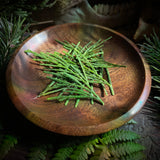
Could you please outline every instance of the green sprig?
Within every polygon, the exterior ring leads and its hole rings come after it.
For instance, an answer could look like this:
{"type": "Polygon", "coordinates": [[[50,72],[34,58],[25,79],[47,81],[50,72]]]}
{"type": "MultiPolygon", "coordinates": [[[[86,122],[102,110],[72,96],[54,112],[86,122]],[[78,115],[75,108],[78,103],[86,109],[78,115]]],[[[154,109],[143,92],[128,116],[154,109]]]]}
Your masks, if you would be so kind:
{"type": "Polygon", "coordinates": [[[103,57],[104,53],[102,49],[104,42],[111,38],[110,36],[107,40],[99,40],[95,43],[91,42],[87,43],[83,48],[79,42],[76,44],[65,41],[63,42],[56,40],[59,43],[66,49],[68,50],[68,52],[64,51],[63,54],[58,52],[50,53],[42,53],[44,52],[37,53],[30,50],[24,51],[27,53],[31,53],[36,57],[32,60],[39,62],[44,68],[44,73],[51,75],[46,77],[52,81],[37,97],[43,96],[50,95],[54,93],[58,93],[58,95],[51,96],[46,100],[51,100],[66,101],[65,104],[66,106],[68,104],[69,100],[74,99],[76,100],[75,107],[77,107],[81,99],[90,99],[92,104],[96,101],[103,105],[105,104],[99,96],[94,90],[95,83],[101,85],[105,93],[107,93],[105,86],[107,85],[110,89],[112,95],[114,95],[114,92],[109,72],[107,68],[114,67],[120,67],[120,65],[110,63],[105,61],[103,57]],[[104,68],[107,71],[108,81],[103,78],[103,72],[104,68]]]}

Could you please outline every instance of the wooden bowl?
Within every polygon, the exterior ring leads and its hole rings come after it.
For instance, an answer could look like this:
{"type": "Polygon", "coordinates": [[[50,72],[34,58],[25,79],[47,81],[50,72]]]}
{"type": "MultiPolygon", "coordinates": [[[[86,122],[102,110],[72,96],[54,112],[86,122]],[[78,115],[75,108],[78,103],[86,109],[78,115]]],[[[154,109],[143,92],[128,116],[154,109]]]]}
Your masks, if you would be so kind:
{"type": "Polygon", "coordinates": [[[120,126],[131,119],[142,107],[148,98],[151,86],[151,78],[149,66],[147,64],[135,44],[134,44],[123,35],[108,28],[96,25],[75,23],[59,25],[50,27],[42,31],[28,39],[18,48],[8,66],[6,76],[8,93],[15,107],[28,119],[37,125],[50,131],[66,135],[83,136],[103,133],[120,126]],[[80,101],[78,108],[74,108],[74,102],[70,102],[66,107],[63,102],[46,101],[46,97],[35,98],[45,87],[48,81],[42,71],[40,70],[39,66],[34,64],[30,56],[27,55],[23,52],[28,49],[38,52],[42,51],[45,52],[61,51],[63,50],[62,46],[54,41],[57,39],[62,41],[65,40],[75,43],[79,41],[83,44],[87,43],[92,40],[93,42],[101,39],[105,39],[110,36],[112,36],[112,38],[104,44],[105,59],[110,62],[119,64],[126,65],[126,68],[113,68],[109,70],[115,92],[115,96],[109,95],[101,98],[105,104],[94,103],[92,106],[88,100],[80,101]]]}

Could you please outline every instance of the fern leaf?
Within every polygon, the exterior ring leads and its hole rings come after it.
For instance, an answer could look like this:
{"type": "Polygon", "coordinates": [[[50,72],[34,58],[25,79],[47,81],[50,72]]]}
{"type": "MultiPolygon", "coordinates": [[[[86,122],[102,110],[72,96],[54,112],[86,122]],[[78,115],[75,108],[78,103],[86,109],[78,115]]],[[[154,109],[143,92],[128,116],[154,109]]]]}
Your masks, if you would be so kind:
{"type": "Polygon", "coordinates": [[[91,140],[86,141],[88,142],[84,142],[77,146],[76,151],[75,149],[73,153],[70,157],[70,159],[73,160],[86,160],[88,159],[88,155],[92,154],[93,152],[94,154],[95,148],[94,146],[98,143],[99,143],[99,138],[95,137],[97,138],[95,138],[91,140]]]}
{"type": "Polygon", "coordinates": [[[107,144],[112,144],[116,142],[123,141],[130,141],[140,138],[140,136],[134,132],[125,130],[115,129],[113,130],[108,132],[102,135],[102,139],[101,137],[100,142],[103,144],[109,145],[107,144]]]}
{"type": "Polygon", "coordinates": [[[122,160],[144,160],[145,158],[145,156],[143,152],[139,151],[140,152],[135,152],[126,156],[123,156],[119,158],[122,160]]]}
{"type": "Polygon", "coordinates": [[[87,159],[94,160],[118,160],[123,158],[124,159],[128,160],[130,157],[130,155],[134,157],[139,157],[135,159],[137,160],[142,158],[143,152],[141,154],[141,151],[145,149],[144,148],[143,146],[134,142],[136,140],[141,137],[140,136],[133,132],[125,130],[116,129],[101,135],[88,137],[84,137],[83,139],[76,141],[77,139],[72,140],[72,145],[70,140],[66,144],[65,142],[65,147],[59,149],[52,159],[53,160],[89,160],[87,159]]]}
{"type": "Polygon", "coordinates": [[[11,149],[12,148],[18,143],[17,138],[13,136],[9,135],[5,135],[1,141],[0,148],[0,160],[4,158],[11,149]]]}
{"type": "Polygon", "coordinates": [[[129,155],[134,153],[137,152],[141,151],[145,149],[144,146],[141,145],[137,143],[131,142],[123,142],[123,143],[111,145],[109,148],[110,152],[112,156],[116,157],[120,158],[118,157],[129,155]]]}
{"type": "Polygon", "coordinates": [[[56,154],[55,153],[54,158],[51,159],[53,160],[67,160],[70,156],[72,153],[74,149],[75,148],[71,146],[67,146],[69,147],[60,148],[56,154]]]}
{"type": "Polygon", "coordinates": [[[96,147],[99,149],[96,149],[93,155],[90,160],[106,160],[110,158],[111,157],[111,153],[110,153],[107,145],[97,145],[96,147]]]}
{"type": "Polygon", "coordinates": [[[30,153],[28,155],[28,159],[31,160],[45,160],[46,158],[47,153],[47,149],[46,145],[39,145],[41,146],[34,147],[30,149],[30,153]]]}
{"type": "Polygon", "coordinates": [[[113,145],[97,145],[98,150],[97,148],[96,150],[90,159],[91,160],[120,160],[118,159],[125,160],[140,160],[144,158],[144,153],[140,151],[144,150],[144,147],[142,145],[132,142],[127,142],[129,141],[121,143],[116,143],[113,145]]]}
{"type": "Polygon", "coordinates": [[[70,155],[71,160],[87,160],[88,159],[88,155],[86,149],[87,149],[86,145],[87,146],[86,144],[82,144],[80,145],[79,145],[77,150],[75,150],[71,156],[70,155]]]}

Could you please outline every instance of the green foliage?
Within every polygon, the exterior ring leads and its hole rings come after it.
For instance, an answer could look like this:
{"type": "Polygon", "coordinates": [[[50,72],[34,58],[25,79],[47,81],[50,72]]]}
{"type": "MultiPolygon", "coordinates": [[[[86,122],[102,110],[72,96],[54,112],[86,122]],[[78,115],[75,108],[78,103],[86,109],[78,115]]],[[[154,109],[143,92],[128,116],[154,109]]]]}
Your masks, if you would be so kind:
{"type": "Polygon", "coordinates": [[[154,123],[155,126],[159,126],[160,122],[160,86],[160,36],[154,32],[150,36],[150,37],[145,36],[145,38],[146,42],[141,45],[141,52],[144,53],[145,56],[151,68],[152,79],[153,81],[152,86],[151,99],[147,105],[146,103],[146,107],[148,111],[146,111],[146,114],[148,114],[148,117],[156,122],[157,123],[154,123]]]}
{"type": "Polygon", "coordinates": [[[130,159],[133,155],[137,157],[137,159],[142,159],[140,160],[144,159],[144,155],[141,151],[145,150],[143,149],[145,148],[141,145],[133,142],[124,142],[122,143],[115,144],[108,146],[99,146],[99,150],[96,150],[96,151],[93,156],[90,160],[112,160],[123,159],[127,160],[125,159],[130,159]]]}
{"type": "MultiPolygon", "coordinates": [[[[151,67],[152,74],[152,78],[157,85],[153,86],[159,91],[160,94],[160,39],[156,33],[155,32],[149,37],[145,36],[145,38],[146,42],[142,45],[140,46],[142,47],[141,52],[144,53],[145,56],[149,63],[151,67]]],[[[159,96],[155,97],[160,100],[160,97],[159,96]]]]}
{"type": "MultiPolygon", "coordinates": [[[[10,59],[13,53],[20,43],[22,43],[24,37],[23,36],[27,29],[28,29],[28,25],[24,26],[24,24],[25,18],[18,18],[11,16],[10,17],[10,21],[7,20],[6,17],[0,17],[0,91],[3,86],[3,85],[5,77],[5,70],[10,59]]],[[[16,137],[8,134],[3,134],[2,132],[5,130],[0,121],[0,160],[4,158],[12,148],[14,148],[18,141],[16,137]]]]}
{"type": "Polygon", "coordinates": [[[45,160],[46,159],[47,151],[47,146],[45,145],[38,145],[40,146],[33,147],[31,148],[29,153],[28,156],[28,160],[45,160]]]}
{"type": "Polygon", "coordinates": [[[127,156],[123,156],[122,155],[121,160],[141,160],[145,159],[145,154],[144,156],[143,152],[139,151],[140,152],[137,152],[130,154],[127,156]]]}
{"type": "Polygon", "coordinates": [[[17,138],[11,135],[6,135],[2,136],[1,134],[2,137],[0,139],[0,160],[2,160],[7,154],[18,142],[17,138]]]}
{"type": "Polygon", "coordinates": [[[42,9],[48,7],[52,7],[56,2],[56,0],[55,0],[51,2],[49,1],[51,0],[40,0],[38,1],[34,0],[36,1],[26,0],[6,0],[8,1],[4,0],[1,0],[0,5],[0,16],[6,16],[8,20],[8,18],[10,18],[11,13],[12,15],[17,17],[18,16],[22,17],[31,18],[29,17],[33,11],[42,9]]]}
{"type": "Polygon", "coordinates": [[[116,129],[109,132],[105,132],[107,133],[103,134],[101,139],[100,140],[102,144],[106,144],[106,145],[115,143],[121,141],[130,141],[140,138],[140,136],[133,132],[124,130],[122,130],[116,129]]]}
{"type": "Polygon", "coordinates": [[[95,152],[95,147],[98,142],[99,142],[99,138],[97,137],[95,138],[93,137],[86,142],[80,143],[73,152],[71,156],[70,157],[71,160],[86,160],[88,159],[88,155],[89,155],[95,152]]]}
{"type": "Polygon", "coordinates": [[[124,142],[119,144],[113,145],[112,144],[109,148],[109,150],[111,154],[113,157],[117,157],[120,158],[122,156],[128,155],[132,153],[135,153],[139,151],[144,150],[144,147],[141,145],[134,142],[128,142],[124,143],[124,142]]]}
{"type": "MultiPolygon", "coordinates": [[[[59,139],[57,142],[57,149],[55,150],[51,149],[50,151],[48,150],[47,145],[41,145],[31,148],[30,152],[28,156],[30,160],[42,160],[46,159],[47,155],[47,153],[51,152],[50,157],[52,157],[51,160],[103,160],[110,159],[108,160],[124,159],[128,160],[135,156],[136,160],[140,160],[144,159],[144,154],[142,151],[144,150],[144,146],[140,145],[141,144],[136,143],[136,140],[140,138],[140,136],[133,132],[125,130],[116,129],[111,131],[110,131],[100,135],[97,135],[85,137],[63,137],[63,142],[59,143],[58,145],[59,139]]],[[[51,144],[56,145],[56,141],[55,144],[51,144]]]]}
{"type": "Polygon", "coordinates": [[[52,160],[61,160],[59,159],[66,160],[103,160],[110,159],[108,160],[115,159],[113,160],[122,159],[130,159],[130,157],[137,157],[137,159],[144,159],[144,155],[142,151],[144,150],[144,146],[141,145],[135,142],[140,136],[133,132],[124,130],[116,129],[115,129],[104,134],[95,136],[87,137],[84,141],[80,141],[77,145],[71,146],[69,148],[65,147],[59,149],[52,160]]]}
{"type": "Polygon", "coordinates": [[[106,87],[104,86],[108,86],[111,92],[111,95],[114,95],[114,92],[108,68],[115,67],[123,67],[125,66],[110,63],[106,61],[103,56],[104,54],[102,48],[105,41],[110,39],[110,37],[105,40],[99,40],[94,43],[91,41],[84,46],[80,46],[80,41],[76,44],[67,42],[62,42],[58,41],[58,43],[62,44],[64,49],[67,49],[68,51],[64,51],[65,54],[60,53],[55,51],[54,54],[46,52],[46,53],[42,52],[38,53],[30,50],[25,50],[26,54],[35,56],[33,58],[34,61],[39,62],[39,65],[43,66],[43,72],[49,74],[46,78],[48,78],[52,81],[47,86],[38,96],[38,97],[42,96],[51,95],[47,100],[66,101],[65,105],[68,104],[69,99],[76,100],[75,107],[77,107],[80,99],[87,99],[91,100],[92,105],[94,100],[103,105],[104,103],[97,93],[95,93],[94,88],[99,88],[103,90],[107,95],[106,87]],[[105,72],[108,80],[104,79],[105,72]],[[52,95],[54,93],[58,93],[58,96],[52,95]]]}
{"type": "Polygon", "coordinates": [[[53,160],[66,160],[69,156],[70,158],[70,156],[74,150],[75,147],[73,146],[68,146],[58,149],[57,153],[53,156],[55,157],[51,159],[53,160]]]}
{"type": "Polygon", "coordinates": [[[27,29],[28,29],[29,25],[24,25],[25,18],[18,18],[11,16],[10,21],[10,23],[6,18],[2,18],[1,16],[0,23],[0,73],[2,74],[4,72],[7,65],[9,61],[11,56],[20,43],[22,43],[24,37],[23,36],[27,29]]]}

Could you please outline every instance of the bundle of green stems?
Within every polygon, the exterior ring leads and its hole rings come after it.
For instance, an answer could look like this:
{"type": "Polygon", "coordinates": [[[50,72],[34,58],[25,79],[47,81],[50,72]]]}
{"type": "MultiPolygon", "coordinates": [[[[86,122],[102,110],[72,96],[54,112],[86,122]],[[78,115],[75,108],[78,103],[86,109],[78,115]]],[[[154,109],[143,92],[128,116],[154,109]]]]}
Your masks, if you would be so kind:
{"type": "Polygon", "coordinates": [[[104,60],[104,52],[102,49],[105,41],[109,40],[111,37],[104,40],[99,40],[95,43],[91,42],[91,41],[82,47],[79,42],[76,44],[65,41],[61,41],[55,40],[61,44],[66,51],[63,51],[63,53],[56,52],[52,53],[45,53],[43,52],[37,53],[28,49],[24,52],[33,54],[34,56],[33,60],[39,62],[39,65],[43,66],[43,72],[51,76],[46,77],[51,80],[49,84],[46,87],[37,97],[45,96],[50,95],[46,100],[52,100],[65,101],[66,106],[70,100],[75,100],[75,107],[77,107],[81,99],[87,99],[91,101],[91,104],[94,104],[94,100],[95,101],[103,105],[104,103],[98,94],[94,91],[94,87],[98,87],[102,89],[106,95],[108,94],[106,88],[108,86],[112,95],[114,95],[114,92],[108,68],[113,67],[121,67],[121,65],[113,64],[108,62],[104,60]],[[106,80],[104,77],[104,71],[107,76],[106,80]],[[56,96],[55,93],[59,93],[56,96]]]}

